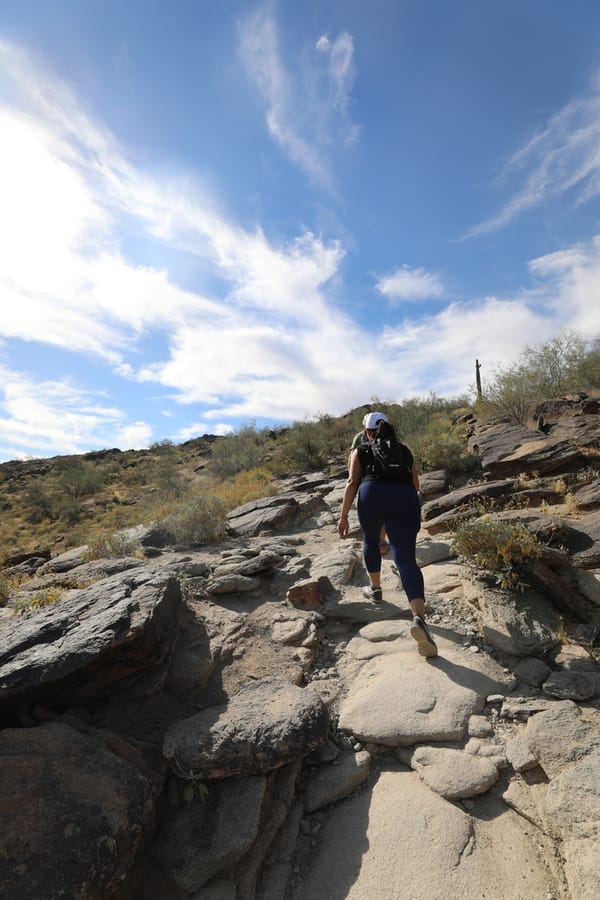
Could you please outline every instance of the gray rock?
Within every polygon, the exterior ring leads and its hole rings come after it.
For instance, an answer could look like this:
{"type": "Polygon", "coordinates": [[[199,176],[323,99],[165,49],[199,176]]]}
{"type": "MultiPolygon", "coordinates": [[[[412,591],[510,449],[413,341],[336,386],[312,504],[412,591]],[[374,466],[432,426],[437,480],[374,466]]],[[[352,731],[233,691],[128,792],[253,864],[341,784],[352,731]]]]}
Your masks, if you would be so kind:
{"type": "Polygon", "coordinates": [[[416,548],[416,557],[418,565],[422,568],[429,566],[434,563],[438,563],[449,559],[454,555],[449,542],[443,541],[435,541],[427,540],[418,542],[416,548]]]}
{"type": "Polygon", "coordinates": [[[600,479],[595,479],[594,481],[574,491],[574,499],[578,509],[586,511],[600,507],[600,479]]]}
{"type": "Polygon", "coordinates": [[[266,776],[237,778],[210,785],[203,801],[196,797],[182,806],[164,826],[154,844],[154,851],[180,888],[190,893],[198,890],[214,876],[219,875],[239,861],[250,849],[258,835],[261,811],[266,789],[266,776]]]}
{"type": "Polygon", "coordinates": [[[508,761],[516,772],[521,772],[529,770],[537,766],[539,762],[530,749],[528,744],[521,735],[508,740],[506,744],[506,753],[508,761]]]}
{"type": "Polygon", "coordinates": [[[576,539],[570,541],[571,559],[573,565],[587,569],[600,568],[600,510],[596,510],[578,520],[577,527],[571,530],[577,535],[576,539]]]}
{"type": "Polygon", "coordinates": [[[598,606],[600,606],[600,576],[596,573],[578,569],[575,574],[579,590],[588,600],[598,606]]]}
{"type": "Polygon", "coordinates": [[[226,560],[216,566],[213,572],[213,578],[218,579],[233,574],[237,574],[247,576],[271,572],[282,562],[281,556],[275,552],[267,550],[262,550],[253,555],[249,558],[244,556],[234,557],[228,556],[226,560]]]}
{"type": "Polygon", "coordinates": [[[420,475],[420,491],[423,497],[427,500],[437,497],[446,492],[448,485],[448,474],[445,468],[424,473],[420,475]]]}
{"type": "Polygon", "coordinates": [[[192,717],[175,723],[166,730],[162,753],[176,774],[183,778],[218,779],[241,775],[265,773],[304,755],[319,746],[326,738],[329,721],[327,708],[319,696],[312,690],[299,688],[280,678],[272,677],[249,683],[233,696],[226,706],[210,707],[192,717]]]}
{"type": "Polygon", "coordinates": [[[527,588],[521,593],[491,588],[479,579],[463,582],[465,598],[480,609],[482,634],[485,640],[493,647],[511,656],[540,656],[559,643],[558,635],[560,620],[557,611],[537,592],[527,588]]]}
{"type": "MultiPolygon", "coordinates": [[[[352,898],[356,900],[389,900],[393,897],[415,900],[440,900],[454,896],[469,900],[481,900],[483,889],[489,898],[545,898],[552,878],[546,859],[549,847],[517,814],[490,800],[482,817],[473,818],[455,805],[444,800],[423,784],[415,773],[387,771],[381,774],[372,789],[336,804],[319,834],[319,845],[311,855],[311,867],[304,882],[293,894],[295,900],[322,900],[326,898],[352,898]]],[[[485,804],[487,796],[477,802],[485,804]]]]}
{"type": "Polygon", "coordinates": [[[517,665],[513,668],[513,673],[522,683],[538,687],[547,679],[552,670],[545,662],[535,657],[525,657],[519,661],[517,665]]]}
{"type": "Polygon", "coordinates": [[[323,765],[308,781],[304,797],[304,807],[307,812],[312,812],[345,797],[368,778],[370,769],[371,756],[366,750],[356,753],[345,753],[332,764],[323,765]]]}
{"type": "Polygon", "coordinates": [[[54,697],[60,707],[86,704],[119,691],[129,689],[144,678],[149,692],[159,689],[167,674],[167,665],[177,633],[182,604],[178,580],[160,571],[144,567],[103,580],[87,588],[71,592],[67,598],[50,607],[43,608],[33,616],[0,621],[0,706],[8,707],[23,693],[34,699],[36,692],[42,692],[51,706],[54,697]]]}
{"type": "Polygon", "coordinates": [[[594,673],[582,671],[558,671],[552,672],[541,688],[545,694],[561,700],[568,699],[578,701],[589,699],[596,694],[597,678],[594,673]]]}
{"type": "Polygon", "coordinates": [[[470,506],[475,502],[479,502],[509,495],[518,488],[518,484],[513,478],[490,481],[460,488],[423,504],[422,509],[422,517],[426,523],[445,514],[456,514],[457,508],[470,506]]]}
{"type": "Polygon", "coordinates": [[[365,742],[394,747],[407,746],[423,742],[460,740],[465,733],[470,716],[483,710],[486,695],[502,685],[502,675],[481,673],[462,667],[459,654],[443,647],[444,658],[440,657],[428,664],[418,656],[412,640],[397,640],[398,652],[385,653],[367,661],[350,684],[348,692],[340,707],[339,728],[365,742]]]}
{"type": "Polygon", "coordinates": [[[553,701],[553,705],[548,710],[538,713],[529,720],[523,736],[531,752],[550,779],[555,778],[566,768],[600,748],[600,733],[582,719],[578,707],[571,700],[553,701]]]}
{"type": "Polygon", "coordinates": [[[0,783],[13,789],[0,791],[0,816],[2,823],[0,866],[0,895],[6,900],[34,900],[63,897],[104,897],[112,894],[129,870],[153,827],[156,801],[162,786],[162,778],[148,772],[140,755],[129,745],[112,735],[96,731],[83,734],[62,722],[53,722],[36,728],[3,730],[0,734],[0,783]]]}
{"type": "Polygon", "coordinates": [[[498,779],[498,769],[492,757],[474,756],[469,753],[456,749],[422,746],[415,749],[411,756],[410,764],[429,787],[438,794],[448,800],[456,800],[475,796],[488,790],[498,779]]]}
{"type": "Polygon", "coordinates": [[[598,853],[598,842],[600,838],[600,825],[598,813],[600,806],[600,750],[596,750],[565,770],[550,782],[546,795],[546,808],[549,819],[562,838],[566,862],[565,869],[572,897],[582,898],[600,896],[600,859],[598,853]]]}
{"type": "Polygon", "coordinates": [[[261,582],[259,578],[255,577],[250,577],[239,574],[228,574],[218,577],[213,577],[205,584],[205,589],[208,594],[218,595],[242,593],[249,593],[258,590],[261,586],[261,582]]]}
{"type": "Polygon", "coordinates": [[[349,584],[352,579],[353,574],[361,555],[353,548],[340,543],[334,550],[314,558],[310,569],[312,577],[327,577],[334,588],[339,589],[349,584]]]}
{"type": "Polygon", "coordinates": [[[38,570],[40,574],[51,573],[60,573],[69,571],[85,562],[88,549],[87,545],[83,545],[69,550],[50,559],[41,567],[38,570]]]}
{"type": "Polygon", "coordinates": [[[257,535],[266,531],[278,531],[299,523],[315,513],[323,511],[328,508],[324,501],[321,493],[296,493],[263,498],[246,503],[228,513],[227,520],[232,533],[241,536],[257,535]]]}
{"type": "Polygon", "coordinates": [[[581,459],[580,449],[568,439],[554,433],[548,436],[529,431],[523,427],[506,423],[497,423],[478,430],[470,440],[470,448],[478,452],[485,477],[495,479],[521,475],[525,472],[543,474],[568,470],[581,459]]]}

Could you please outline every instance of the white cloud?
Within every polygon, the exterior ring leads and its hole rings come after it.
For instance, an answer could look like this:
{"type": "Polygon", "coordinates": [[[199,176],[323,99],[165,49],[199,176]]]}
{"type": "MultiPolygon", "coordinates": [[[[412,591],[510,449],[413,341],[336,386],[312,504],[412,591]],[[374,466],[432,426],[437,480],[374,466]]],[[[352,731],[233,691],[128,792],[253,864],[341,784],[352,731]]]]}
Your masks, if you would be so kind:
{"type": "Polygon", "coordinates": [[[408,265],[403,265],[385,276],[378,279],[376,285],[378,292],[392,300],[398,300],[415,301],[421,299],[425,299],[441,297],[444,293],[444,287],[438,276],[421,268],[412,269],[408,265]]]}
{"type": "Polygon", "coordinates": [[[49,381],[36,381],[25,374],[2,368],[0,372],[2,387],[0,391],[0,458],[13,458],[11,448],[20,447],[18,455],[46,456],[50,454],[81,453],[85,449],[98,449],[112,444],[106,437],[123,424],[126,415],[119,409],[104,405],[98,396],[79,388],[68,379],[49,381]]]}
{"type": "Polygon", "coordinates": [[[317,183],[333,193],[334,183],[330,160],[330,146],[339,136],[344,144],[354,143],[358,138],[360,130],[352,121],[349,114],[351,99],[350,94],[356,75],[353,59],[354,47],[352,36],[345,32],[332,41],[324,34],[316,41],[315,49],[328,58],[328,68],[324,77],[318,70],[310,69],[294,77],[291,67],[286,67],[280,53],[277,23],[266,9],[260,9],[239,24],[240,55],[248,73],[255,83],[266,105],[266,120],[271,135],[295,164],[299,166],[317,183]]]}
{"type": "Polygon", "coordinates": [[[215,423],[211,424],[201,421],[189,425],[179,431],[176,436],[177,440],[186,441],[207,434],[222,436],[230,434],[234,431],[233,427],[229,424],[225,423],[215,423]]]}
{"type": "Polygon", "coordinates": [[[600,234],[586,243],[580,243],[573,247],[537,258],[530,262],[530,269],[535,276],[544,280],[541,291],[552,310],[554,322],[562,328],[569,328],[579,332],[587,339],[600,338],[600,234]]]}
{"type": "Polygon", "coordinates": [[[120,448],[124,450],[131,449],[139,449],[148,447],[151,442],[153,431],[152,427],[147,423],[143,421],[137,421],[121,429],[117,434],[117,443],[120,448]]]}
{"type": "Polygon", "coordinates": [[[507,177],[521,176],[521,185],[497,213],[469,230],[464,237],[473,237],[488,233],[504,226],[522,214],[570,191],[574,191],[575,202],[583,202],[600,193],[600,79],[595,77],[591,92],[586,96],[573,100],[551,117],[546,126],[513,154],[502,174],[507,177]]]}
{"type": "MultiPolygon", "coordinates": [[[[12,252],[0,255],[0,329],[6,349],[13,337],[99,357],[124,379],[157,382],[181,405],[207,405],[177,437],[231,431],[228,419],[270,418],[282,422],[326,412],[340,414],[375,395],[397,399],[434,390],[449,395],[462,392],[474,379],[474,359],[482,361],[484,377],[496,364],[516,359],[524,343],[539,343],[571,325],[591,337],[599,332],[600,239],[560,251],[530,262],[534,288],[510,299],[482,298],[469,303],[454,303],[418,322],[408,317],[381,330],[365,328],[337,309],[338,282],[345,247],[307,231],[291,241],[274,243],[258,228],[248,231],[222,216],[190,180],[154,181],[129,163],[113,138],[81,113],[73,97],[49,76],[9,53],[14,69],[0,53],[0,73],[17,82],[29,105],[24,115],[7,101],[0,107],[1,153],[13,168],[12,181],[0,174],[9,202],[0,205],[0,229],[12,252]],[[146,232],[175,253],[182,248],[210,278],[211,296],[177,287],[172,272],[134,264],[119,246],[122,219],[139,239],[146,232]],[[141,349],[148,336],[156,336],[159,349],[149,354],[141,349]],[[26,227],[36,216],[40,226],[26,227]]],[[[81,452],[102,446],[147,446],[153,428],[136,414],[133,421],[99,396],[67,380],[35,381],[6,368],[0,394],[0,440],[7,453],[81,452]]],[[[394,302],[444,297],[445,288],[438,274],[404,265],[377,279],[376,290],[394,302]]],[[[321,122],[326,124],[336,95],[342,107],[351,79],[352,45],[321,38],[318,49],[329,74],[335,57],[337,76],[327,75],[331,86],[321,122]]],[[[266,55],[263,79],[286,111],[285,76],[266,55]]]]}

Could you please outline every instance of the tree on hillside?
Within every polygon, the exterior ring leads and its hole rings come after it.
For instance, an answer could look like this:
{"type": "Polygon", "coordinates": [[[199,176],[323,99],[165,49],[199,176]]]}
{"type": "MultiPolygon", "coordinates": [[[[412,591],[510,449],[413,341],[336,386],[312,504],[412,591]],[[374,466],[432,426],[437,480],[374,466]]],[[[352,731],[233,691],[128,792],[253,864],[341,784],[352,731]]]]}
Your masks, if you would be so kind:
{"type": "Polygon", "coordinates": [[[567,330],[546,343],[536,346],[526,346],[517,363],[495,369],[493,380],[485,387],[483,400],[477,404],[479,414],[484,418],[499,417],[517,423],[525,423],[532,409],[537,403],[569,391],[588,390],[600,387],[600,342],[596,340],[589,344],[575,331],[567,330]]]}

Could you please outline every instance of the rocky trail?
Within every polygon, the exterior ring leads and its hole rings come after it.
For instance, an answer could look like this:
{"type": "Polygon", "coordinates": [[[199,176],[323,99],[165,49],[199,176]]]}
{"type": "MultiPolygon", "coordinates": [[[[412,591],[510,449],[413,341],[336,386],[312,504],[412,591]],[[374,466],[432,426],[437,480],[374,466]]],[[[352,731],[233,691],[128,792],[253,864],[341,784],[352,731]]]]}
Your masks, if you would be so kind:
{"type": "MultiPolygon", "coordinates": [[[[350,539],[340,542],[335,526],[344,484],[343,472],[289,478],[278,496],[250,503],[230,515],[231,536],[219,546],[184,548],[169,545],[150,529],[140,529],[145,557],[87,562],[83,547],[31,566],[30,594],[49,584],[67,589],[60,602],[25,617],[0,609],[0,818],[0,894],[8,900],[43,900],[56,897],[160,900],[428,900],[457,895],[472,900],[581,900],[600,896],[600,683],[597,642],[600,620],[600,485],[595,477],[573,482],[574,509],[567,515],[548,473],[517,482],[504,443],[498,453],[503,471],[496,473],[487,432],[488,480],[450,491],[441,472],[423,478],[424,505],[418,557],[425,579],[428,622],[440,649],[437,659],[424,660],[410,635],[409,608],[389,557],[383,558],[383,603],[376,606],[361,596],[366,579],[356,518],[350,539]],[[528,504],[509,504],[497,515],[520,518],[540,534],[560,529],[560,541],[533,568],[524,591],[499,590],[454,556],[448,513],[465,510],[476,497],[513,497],[527,490],[528,504]]],[[[528,458],[536,469],[562,451],[573,465],[572,445],[559,433],[538,438],[528,458]]],[[[524,466],[523,445],[515,435],[512,453],[524,466]]]]}

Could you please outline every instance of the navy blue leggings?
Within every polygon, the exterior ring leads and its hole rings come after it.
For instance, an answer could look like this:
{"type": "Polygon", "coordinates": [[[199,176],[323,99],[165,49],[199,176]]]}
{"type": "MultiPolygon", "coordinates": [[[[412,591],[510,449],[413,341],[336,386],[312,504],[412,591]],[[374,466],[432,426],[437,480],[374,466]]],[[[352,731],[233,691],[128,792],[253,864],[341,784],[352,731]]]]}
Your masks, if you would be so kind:
{"type": "Polygon", "coordinates": [[[385,525],[393,558],[399,573],[403,587],[409,600],[424,598],[424,579],[416,561],[416,539],[420,526],[420,505],[417,493],[413,485],[397,483],[386,483],[375,480],[366,480],[361,483],[358,494],[358,518],[363,531],[363,555],[367,572],[372,573],[381,571],[381,555],[379,546],[381,527],[385,525]]]}

